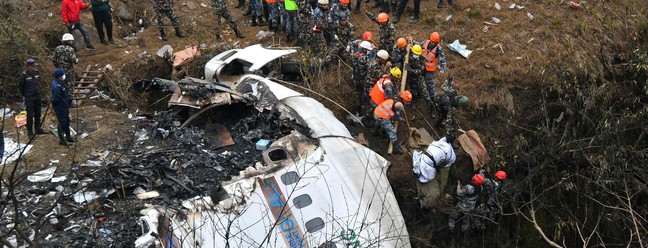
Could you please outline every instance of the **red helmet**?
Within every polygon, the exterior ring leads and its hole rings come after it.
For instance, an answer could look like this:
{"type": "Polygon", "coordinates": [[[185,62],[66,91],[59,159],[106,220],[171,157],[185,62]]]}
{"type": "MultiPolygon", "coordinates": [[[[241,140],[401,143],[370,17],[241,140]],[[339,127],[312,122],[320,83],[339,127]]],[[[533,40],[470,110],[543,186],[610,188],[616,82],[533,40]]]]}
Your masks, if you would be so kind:
{"type": "Polygon", "coordinates": [[[506,172],[501,170],[495,173],[495,177],[499,179],[500,180],[505,180],[507,176],[506,172]]]}
{"type": "Polygon", "coordinates": [[[366,41],[372,41],[373,36],[371,32],[369,31],[365,31],[362,36],[362,39],[366,41]]]}
{"type": "Polygon", "coordinates": [[[434,32],[432,33],[431,33],[430,37],[430,41],[437,43],[441,42],[440,41],[440,34],[438,32],[434,32]]]}
{"type": "Polygon", "coordinates": [[[378,22],[383,23],[388,21],[388,14],[384,13],[380,13],[377,17],[378,22]]]}
{"type": "Polygon", "coordinates": [[[350,0],[340,0],[340,3],[345,4],[349,4],[350,2],[350,0]]]}
{"type": "Polygon", "coordinates": [[[482,185],[485,181],[485,179],[483,175],[479,174],[475,174],[472,179],[472,182],[477,186],[478,186],[482,185]]]}

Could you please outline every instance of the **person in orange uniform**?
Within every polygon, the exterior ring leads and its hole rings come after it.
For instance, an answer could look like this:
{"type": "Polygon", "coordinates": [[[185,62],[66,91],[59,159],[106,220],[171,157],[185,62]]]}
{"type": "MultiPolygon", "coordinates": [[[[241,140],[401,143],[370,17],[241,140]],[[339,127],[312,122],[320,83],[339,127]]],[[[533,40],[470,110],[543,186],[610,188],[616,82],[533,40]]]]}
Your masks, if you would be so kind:
{"type": "Polygon", "coordinates": [[[394,86],[393,82],[401,78],[402,73],[400,69],[396,67],[392,67],[389,74],[384,74],[374,85],[369,94],[372,101],[372,104],[374,107],[379,105],[387,99],[395,98],[394,86]]]}
{"type": "Polygon", "coordinates": [[[435,85],[434,76],[436,71],[440,66],[440,72],[442,76],[446,68],[446,63],[445,56],[442,49],[440,45],[440,36],[438,32],[434,32],[430,34],[430,39],[425,41],[421,44],[420,44],[423,50],[422,55],[425,59],[425,68],[424,77],[426,81],[428,91],[432,101],[430,108],[430,114],[432,118],[436,118],[436,104],[434,101],[436,95],[435,92],[435,85]]]}
{"type": "Polygon", "coordinates": [[[375,108],[374,113],[374,118],[378,124],[384,128],[387,133],[391,143],[394,148],[393,152],[396,154],[403,154],[404,152],[398,143],[398,139],[396,130],[394,126],[391,121],[394,120],[399,120],[403,121],[400,115],[404,112],[404,106],[402,102],[403,101],[406,103],[410,103],[412,99],[412,94],[408,91],[403,91],[400,96],[392,99],[388,99],[384,101],[375,108]]]}

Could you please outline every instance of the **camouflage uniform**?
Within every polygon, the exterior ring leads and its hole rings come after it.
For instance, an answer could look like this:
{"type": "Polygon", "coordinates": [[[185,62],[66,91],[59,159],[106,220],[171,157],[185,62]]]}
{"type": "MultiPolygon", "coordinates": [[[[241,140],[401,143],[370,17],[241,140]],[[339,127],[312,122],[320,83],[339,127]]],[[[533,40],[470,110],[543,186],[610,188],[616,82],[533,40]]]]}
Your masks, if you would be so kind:
{"type": "MultiPolygon", "coordinates": [[[[469,214],[475,211],[476,203],[481,193],[482,187],[469,184],[463,186],[457,185],[457,190],[456,188],[457,195],[460,199],[456,206],[454,210],[450,215],[448,222],[448,226],[451,231],[454,230],[455,224],[457,219],[462,215],[471,215],[469,214]]],[[[461,229],[464,233],[469,230],[471,221],[477,222],[479,220],[477,218],[473,218],[473,216],[466,216],[462,218],[461,229]]]]}
{"type": "Polygon", "coordinates": [[[304,46],[311,44],[313,23],[312,22],[312,13],[310,9],[310,5],[309,5],[304,1],[299,1],[299,8],[297,16],[297,25],[299,45],[300,44],[304,46]]]}
{"type": "Polygon", "coordinates": [[[350,17],[351,12],[350,11],[349,6],[345,7],[340,4],[334,4],[336,5],[332,5],[332,7],[330,11],[330,17],[333,21],[334,22],[338,21],[340,18],[341,17],[350,17]]]}
{"type": "Polygon", "coordinates": [[[369,61],[369,58],[364,53],[360,52],[356,52],[353,56],[354,64],[354,72],[353,76],[354,84],[356,90],[360,95],[360,99],[357,103],[357,110],[359,114],[364,114],[370,110],[372,110],[369,106],[371,100],[369,96],[369,92],[366,88],[366,78],[369,61]]]}
{"type": "Polygon", "coordinates": [[[371,59],[368,64],[367,69],[367,79],[365,87],[366,87],[367,95],[371,89],[376,82],[385,74],[388,73],[388,69],[384,62],[382,63],[378,61],[378,58],[374,59],[371,59]]]}
{"type": "Polygon", "coordinates": [[[413,53],[410,53],[410,57],[408,62],[407,71],[408,69],[407,85],[413,90],[411,91],[415,100],[423,98],[430,107],[433,99],[432,99],[427,91],[425,81],[423,80],[423,76],[425,63],[425,59],[421,56],[414,58],[413,53]]]}
{"type": "Polygon", "coordinates": [[[63,44],[56,47],[53,56],[54,64],[56,68],[60,68],[64,70],[68,77],[65,82],[67,88],[71,88],[72,85],[76,78],[76,73],[74,69],[74,66],[77,62],[76,54],[73,47],[67,44],[63,44]]]}
{"type": "MultiPolygon", "coordinates": [[[[435,71],[429,71],[425,70],[424,75],[430,97],[435,100],[436,95],[436,91],[434,77],[435,71]]],[[[442,48],[439,43],[437,50],[437,56],[436,54],[439,64],[437,67],[437,71],[440,67],[442,74],[446,67],[446,60],[442,48]]],[[[436,110],[435,104],[436,103],[432,102],[430,109],[432,117],[433,119],[435,116],[435,112],[431,112],[436,110]]],[[[429,48],[421,47],[425,50],[432,51],[434,48],[431,43],[429,48]]],[[[423,46],[424,42],[419,45],[423,46]]]]}
{"type": "MultiPolygon", "coordinates": [[[[340,21],[335,22],[334,27],[335,34],[337,38],[334,42],[336,43],[331,46],[336,48],[332,56],[336,55],[343,60],[349,60],[348,55],[346,52],[346,45],[350,42],[353,37],[354,33],[354,26],[346,20],[346,24],[341,24],[340,21]]],[[[345,20],[347,19],[342,19],[345,20]]]]}
{"type": "Polygon", "coordinates": [[[216,35],[217,39],[221,40],[221,19],[225,19],[233,30],[238,33],[238,30],[236,21],[232,16],[227,8],[227,6],[224,0],[212,0],[212,6],[215,12],[216,24],[216,35]]]}
{"type": "Polygon", "coordinates": [[[280,20],[279,5],[278,1],[275,0],[275,2],[272,2],[266,1],[268,5],[269,13],[268,23],[270,27],[270,30],[276,30],[278,29],[280,20]]]}
{"type": "Polygon", "coordinates": [[[397,45],[394,45],[390,53],[389,53],[391,61],[392,61],[393,65],[400,67],[398,68],[403,68],[403,64],[405,60],[405,56],[407,55],[407,51],[406,48],[404,49],[399,48],[397,45]]]}
{"type": "Polygon", "coordinates": [[[368,13],[367,15],[371,20],[379,25],[379,33],[380,39],[378,47],[378,49],[380,49],[388,51],[395,45],[395,27],[392,22],[388,20],[386,24],[385,25],[381,24],[373,14],[368,13]]]}
{"type": "Polygon", "coordinates": [[[254,17],[261,17],[263,14],[263,10],[261,5],[260,0],[250,0],[251,11],[251,15],[254,17]]]}
{"type": "Polygon", "coordinates": [[[176,30],[176,33],[179,29],[179,18],[175,14],[173,8],[173,0],[153,0],[153,7],[157,14],[157,20],[159,29],[162,35],[165,33],[163,21],[164,16],[166,16],[170,19],[173,26],[176,30]]]}
{"type": "Polygon", "coordinates": [[[329,45],[332,37],[332,31],[331,24],[328,11],[323,10],[318,7],[314,10],[313,15],[314,21],[313,34],[313,38],[312,42],[313,50],[317,52],[323,52],[326,50],[326,46],[329,45]]]}
{"type": "Polygon", "coordinates": [[[442,95],[436,97],[436,101],[438,104],[439,118],[437,119],[436,126],[438,128],[445,127],[447,132],[448,142],[451,143],[456,139],[458,132],[458,124],[456,118],[457,98],[456,100],[457,94],[456,90],[452,87],[452,79],[448,78],[442,85],[442,88],[444,92],[442,95]]]}

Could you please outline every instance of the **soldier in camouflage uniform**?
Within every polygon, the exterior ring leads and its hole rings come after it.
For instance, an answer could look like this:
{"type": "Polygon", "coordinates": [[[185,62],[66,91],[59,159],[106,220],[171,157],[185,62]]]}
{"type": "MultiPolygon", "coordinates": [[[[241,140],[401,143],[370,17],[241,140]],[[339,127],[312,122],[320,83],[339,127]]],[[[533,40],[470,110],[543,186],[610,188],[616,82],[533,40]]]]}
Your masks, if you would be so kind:
{"type": "Polygon", "coordinates": [[[181,32],[180,27],[179,18],[175,14],[173,8],[173,0],[153,0],[153,7],[156,12],[158,25],[160,32],[160,38],[165,41],[169,40],[166,34],[163,21],[164,16],[166,16],[170,19],[173,26],[175,30],[176,37],[184,38],[186,36],[181,32]]]}
{"type": "Polygon", "coordinates": [[[335,4],[331,7],[330,16],[334,23],[338,21],[342,16],[349,17],[351,13],[349,7],[350,0],[342,0],[337,4],[335,4]]]}
{"type": "Polygon", "coordinates": [[[314,25],[312,32],[313,32],[313,38],[312,43],[313,49],[316,53],[320,53],[325,52],[333,39],[332,26],[332,21],[329,15],[329,9],[328,0],[318,0],[318,7],[313,11],[313,15],[314,25]]]}
{"type": "Polygon", "coordinates": [[[412,90],[413,95],[415,100],[423,98],[429,106],[434,106],[431,98],[427,90],[425,81],[424,81],[423,77],[425,62],[425,58],[421,55],[422,49],[418,44],[412,47],[408,63],[404,65],[406,71],[408,71],[407,84],[412,90]]]}
{"type": "Polygon", "coordinates": [[[363,41],[357,51],[351,55],[353,59],[353,67],[354,71],[353,75],[354,85],[357,91],[360,95],[360,100],[356,102],[358,103],[357,108],[358,113],[365,114],[371,110],[370,99],[368,95],[369,91],[365,89],[367,72],[369,61],[370,60],[367,54],[373,49],[371,44],[367,41],[363,41]]]}
{"type": "Polygon", "coordinates": [[[279,29],[280,17],[278,0],[266,0],[266,1],[268,8],[269,15],[268,20],[269,30],[277,32],[279,29]]]}
{"type": "Polygon", "coordinates": [[[212,6],[215,12],[216,24],[216,38],[218,41],[222,40],[221,31],[221,18],[225,19],[236,34],[237,38],[245,38],[238,29],[236,22],[230,13],[224,0],[212,0],[212,6]]]}
{"type": "Polygon", "coordinates": [[[267,23],[263,21],[263,10],[261,6],[260,0],[250,0],[251,15],[252,21],[252,26],[265,26],[268,24],[267,23]]]}
{"type": "Polygon", "coordinates": [[[312,12],[310,6],[307,1],[303,0],[299,0],[298,5],[297,23],[298,37],[298,45],[306,46],[310,44],[312,36],[312,26],[313,28],[312,17],[313,17],[312,12]]]}
{"type": "Polygon", "coordinates": [[[457,137],[458,131],[458,123],[456,119],[456,111],[457,107],[464,108],[468,106],[468,98],[465,96],[458,96],[456,91],[453,87],[453,77],[448,77],[441,86],[444,92],[443,94],[436,97],[436,101],[438,104],[439,117],[436,123],[436,127],[439,128],[445,127],[447,132],[448,142],[452,144],[457,137]]]}
{"type": "Polygon", "coordinates": [[[407,54],[407,42],[405,38],[399,38],[397,41],[396,45],[393,46],[391,51],[390,54],[390,58],[392,62],[392,64],[400,68],[402,68],[407,54]]]}
{"type": "Polygon", "coordinates": [[[389,57],[388,53],[384,50],[379,50],[376,57],[377,58],[369,60],[367,67],[367,80],[365,86],[365,90],[368,94],[371,89],[375,83],[379,80],[381,76],[389,72],[389,67],[387,64],[389,57]]]}
{"type": "Polygon", "coordinates": [[[378,47],[384,50],[390,50],[394,46],[395,42],[395,28],[393,24],[389,19],[387,13],[380,13],[377,18],[372,14],[366,10],[366,15],[373,21],[379,25],[379,31],[380,41],[378,47]]]}
{"type": "Polygon", "coordinates": [[[346,61],[350,59],[346,51],[346,45],[350,42],[353,37],[354,33],[354,26],[348,22],[349,15],[341,15],[338,20],[334,24],[333,30],[335,33],[333,42],[330,47],[331,47],[331,52],[326,55],[324,62],[325,65],[337,60],[338,58],[346,61]]]}
{"type": "Polygon", "coordinates": [[[74,50],[74,37],[69,33],[65,33],[62,38],[62,45],[57,46],[54,51],[53,60],[55,67],[63,69],[68,76],[65,81],[66,87],[71,89],[76,78],[76,73],[74,69],[74,64],[79,63],[74,50]]]}

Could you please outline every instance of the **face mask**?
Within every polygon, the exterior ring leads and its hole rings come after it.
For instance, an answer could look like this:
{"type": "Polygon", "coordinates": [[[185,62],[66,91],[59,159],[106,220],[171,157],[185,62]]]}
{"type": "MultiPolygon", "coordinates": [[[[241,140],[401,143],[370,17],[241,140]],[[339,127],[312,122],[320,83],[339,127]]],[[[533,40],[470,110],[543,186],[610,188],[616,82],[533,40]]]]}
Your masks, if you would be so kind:
{"type": "Polygon", "coordinates": [[[62,76],[62,80],[65,80],[66,79],[66,75],[65,74],[62,76]]]}
{"type": "Polygon", "coordinates": [[[419,55],[413,55],[414,60],[415,59],[418,59],[419,57],[419,55]]]}

